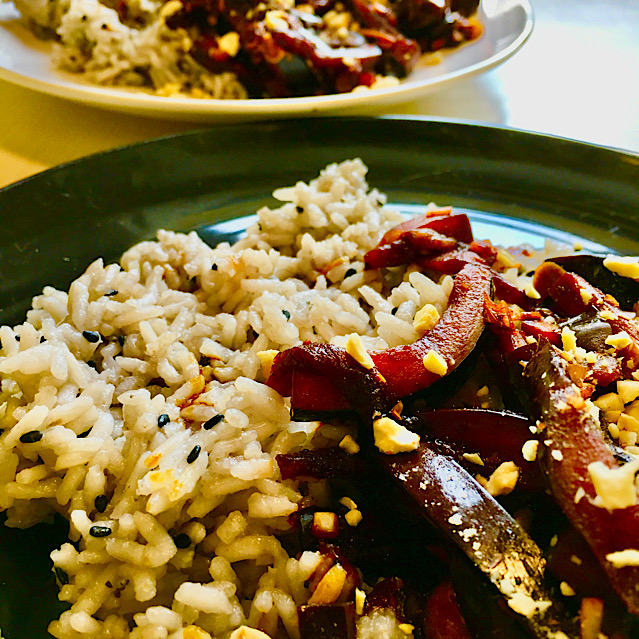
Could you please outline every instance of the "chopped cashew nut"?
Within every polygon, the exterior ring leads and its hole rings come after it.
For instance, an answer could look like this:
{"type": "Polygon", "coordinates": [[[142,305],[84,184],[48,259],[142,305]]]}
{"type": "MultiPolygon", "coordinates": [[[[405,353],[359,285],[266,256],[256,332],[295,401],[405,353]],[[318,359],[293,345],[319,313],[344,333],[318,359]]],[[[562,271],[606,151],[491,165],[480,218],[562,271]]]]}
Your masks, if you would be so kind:
{"type": "Polygon", "coordinates": [[[382,452],[388,454],[394,454],[402,452],[409,452],[417,449],[420,442],[419,436],[393,420],[387,417],[383,417],[374,421],[373,426],[375,445],[382,452]]]}

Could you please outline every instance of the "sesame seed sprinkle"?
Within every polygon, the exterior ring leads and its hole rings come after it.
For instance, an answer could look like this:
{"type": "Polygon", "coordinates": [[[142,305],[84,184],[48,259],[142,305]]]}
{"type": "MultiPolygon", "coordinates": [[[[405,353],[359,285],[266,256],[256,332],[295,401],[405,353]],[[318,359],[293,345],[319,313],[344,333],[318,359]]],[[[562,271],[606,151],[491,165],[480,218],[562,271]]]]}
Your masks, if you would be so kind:
{"type": "Polygon", "coordinates": [[[201,451],[201,447],[200,445],[196,445],[191,451],[188,456],[186,460],[188,464],[191,464],[195,462],[199,456],[199,455],[201,451]]]}
{"type": "Polygon", "coordinates": [[[33,430],[25,433],[21,435],[19,439],[21,443],[37,443],[42,439],[43,435],[42,431],[37,430],[33,430]]]}
{"type": "Polygon", "coordinates": [[[97,511],[101,513],[104,513],[108,505],[109,501],[108,497],[103,494],[96,496],[94,501],[94,505],[97,511]]]}
{"type": "Polygon", "coordinates": [[[101,339],[101,334],[96,331],[92,331],[86,330],[82,332],[83,337],[89,342],[92,343],[96,343],[100,341],[101,339]]]}
{"type": "Polygon", "coordinates": [[[179,533],[173,537],[173,542],[174,540],[175,546],[179,549],[185,549],[190,546],[192,542],[190,538],[187,534],[183,533],[179,533]]]}
{"type": "Polygon", "coordinates": [[[59,567],[55,566],[57,567],[54,567],[54,572],[57,579],[61,586],[67,585],[69,582],[69,578],[67,573],[59,567]]]}
{"type": "Polygon", "coordinates": [[[205,430],[209,430],[216,426],[219,423],[224,419],[224,415],[222,414],[218,414],[211,418],[203,424],[204,431],[205,430]]]}

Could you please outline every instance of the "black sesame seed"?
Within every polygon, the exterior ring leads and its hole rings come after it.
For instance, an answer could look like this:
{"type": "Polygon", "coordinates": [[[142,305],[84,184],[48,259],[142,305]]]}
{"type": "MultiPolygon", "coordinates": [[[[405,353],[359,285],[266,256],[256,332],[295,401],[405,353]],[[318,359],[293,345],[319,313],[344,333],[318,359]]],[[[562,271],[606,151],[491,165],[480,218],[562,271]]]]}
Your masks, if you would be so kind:
{"type": "Polygon", "coordinates": [[[222,414],[218,414],[208,420],[203,424],[203,428],[206,430],[210,430],[214,427],[224,419],[224,415],[222,414]]]}
{"type": "Polygon", "coordinates": [[[211,267],[211,270],[216,271],[218,270],[218,265],[215,263],[213,263],[211,267]]]}
{"type": "Polygon", "coordinates": [[[89,429],[77,435],[78,438],[86,438],[90,432],[91,430],[91,428],[89,428],[89,429]]]}
{"type": "Polygon", "coordinates": [[[397,313],[398,309],[398,307],[393,307],[392,311],[391,309],[391,314],[394,315],[397,313]]]}
{"type": "Polygon", "coordinates": [[[345,279],[354,275],[357,273],[356,269],[352,268],[351,268],[347,270],[344,276],[344,280],[345,279]]]}
{"type": "Polygon", "coordinates": [[[188,456],[186,460],[188,464],[191,464],[195,462],[199,456],[199,455],[201,451],[201,447],[200,445],[196,445],[191,451],[188,456]]]}
{"type": "Polygon", "coordinates": [[[33,430],[25,433],[21,435],[19,439],[21,443],[34,443],[38,442],[42,439],[43,435],[41,431],[37,430],[33,430]]]}
{"type": "Polygon", "coordinates": [[[40,343],[44,343],[46,340],[47,339],[43,336],[41,336],[40,339],[40,343]]]}
{"type": "Polygon", "coordinates": [[[300,206],[296,206],[296,210],[298,214],[302,214],[304,212],[304,208],[300,206]]]}
{"type": "Polygon", "coordinates": [[[106,526],[95,525],[90,528],[89,533],[92,536],[97,538],[106,537],[112,534],[112,530],[110,527],[106,526]]]}
{"type": "Polygon", "coordinates": [[[206,356],[202,356],[199,361],[199,365],[203,367],[209,366],[210,364],[210,358],[206,356]]]}
{"type": "Polygon", "coordinates": [[[124,345],[126,339],[124,335],[119,335],[117,338],[117,340],[121,347],[124,345]]]}
{"type": "Polygon", "coordinates": [[[18,342],[20,342],[21,338],[21,336],[19,335],[15,335],[15,340],[18,342]]]}
{"type": "Polygon", "coordinates": [[[61,586],[67,585],[69,583],[69,579],[68,575],[65,571],[60,568],[56,566],[55,568],[54,566],[54,572],[57,579],[61,586]]]}
{"type": "Polygon", "coordinates": [[[284,315],[287,320],[289,320],[291,316],[291,313],[287,310],[282,310],[282,314],[284,315]]]}
{"type": "Polygon", "coordinates": [[[104,513],[108,505],[109,501],[108,497],[103,494],[96,496],[94,501],[94,505],[97,511],[101,513],[104,513]]]}
{"type": "Polygon", "coordinates": [[[185,549],[190,546],[192,542],[189,536],[185,533],[181,533],[176,535],[173,539],[175,546],[179,549],[185,549]]]}
{"type": "Polygon", "coordinates": [[[118,293],[119,292],[115,289],[112,289],[103,295],[108,297],[117,295],[118,293]]]}
{"type": "Polygon", "coordinates": [[[158,418],[157,422],[159,428],[163,428],[165,426],[170,422],[170,418],[168,414],[161,414],[158,418]]]}
{"type": "Polygon", "coordinates": [[[82,332],[83,337],[89,342],[92,343],[96,343],[100,341],[101,339],[101,335],[96,331],[90,331],[86,330],[82,332]]]}

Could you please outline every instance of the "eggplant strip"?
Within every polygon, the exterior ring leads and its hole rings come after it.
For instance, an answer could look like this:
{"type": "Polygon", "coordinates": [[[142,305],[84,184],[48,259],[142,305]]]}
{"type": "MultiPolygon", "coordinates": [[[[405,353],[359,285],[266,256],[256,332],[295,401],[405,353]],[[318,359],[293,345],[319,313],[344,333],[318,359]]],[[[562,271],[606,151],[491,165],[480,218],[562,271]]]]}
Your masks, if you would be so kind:
{"type": "Polygon", "coordinates": [[[524,461],[522,450],[526,442],[534,438],[529,430],[530,422],[527,418],[514,413],[476,408],[455,408],[451,409],[425,410],[417,412],[409,422],[410,429],[432,442],[434,447],[440,440],[449,450],[440,452],[451,454],[461,466],[470,472],[479,472],[484,475],[492,473],[503,461],[514,461],[520,470],[517,486],[518,490],[539,492],[547,486],[538,464],[524,461]],[[479,466],[464,459],[464,453],[478,453],[485,465],[479,466]]]}
{"type": "Polygon", "coordinates": [[[569,638],[579,637],[574,623],[544,586],[545,559],[540,549],[514,518],[477,484],[475,480],[452,459],[434,452],[427,444],[421,444],[415,452],[396,455],[379,455],[380,461],[385,469],[420,508],[425,517],[451,540],[492,582],[534,637],[547,639],[560,630],[569,638]]]}
{"type": "Polygon", "coordinates": [[[607,558],[610,553],[639,548],[639,505],[609,510],[591,503],[598,496],[587,467],[594,462],[603,462],[608,468],[617,468],[618,464],[597,423],[586,409],[584,400],[565,370],[565,362],[546,341],[540,347],[525,368],[524,377],[538,418],[544,426],[546,467],[552,491],[558,503],[573,525],[585,538],[608,576],[612,585],[632,614],[639,614],[639,566],[616,567],[607,558]]]}

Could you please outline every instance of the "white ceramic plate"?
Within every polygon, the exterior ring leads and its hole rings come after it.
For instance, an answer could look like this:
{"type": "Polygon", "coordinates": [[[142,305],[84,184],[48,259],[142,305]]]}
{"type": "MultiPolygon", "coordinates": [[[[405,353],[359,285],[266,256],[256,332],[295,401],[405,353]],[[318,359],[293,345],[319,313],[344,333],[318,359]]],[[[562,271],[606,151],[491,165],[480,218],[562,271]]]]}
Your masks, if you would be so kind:
{"type": "Polygon", "coordinates": [[[265,99],[225,100],[161,97],[139,91],[101,87],[87,83],[80,76],[55,70],[50,61],[51,43],[40,41],[17,20],[18,15],[12,4],[0,4],[0,78],[39,91],[80,102],[141,115],[205,122],[226,120],[259,119],[305,115],[319,115],[364,113],[372,108],[417,98],[458,79],[490,69],[514,54],[524,43],[530,34],[533,26],[532,10],[528,0],[482,0],[479,17],[485,28],[481,38],[458,49],[444,53],[439,64],[421,65],[397,86],[360,93],[336,94],[323,96],[265,99]]]}

